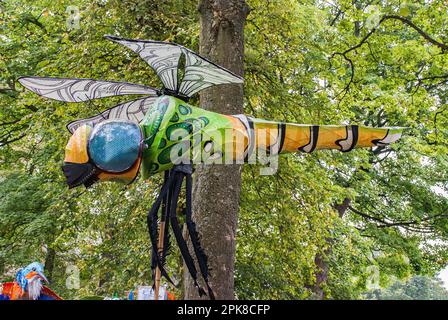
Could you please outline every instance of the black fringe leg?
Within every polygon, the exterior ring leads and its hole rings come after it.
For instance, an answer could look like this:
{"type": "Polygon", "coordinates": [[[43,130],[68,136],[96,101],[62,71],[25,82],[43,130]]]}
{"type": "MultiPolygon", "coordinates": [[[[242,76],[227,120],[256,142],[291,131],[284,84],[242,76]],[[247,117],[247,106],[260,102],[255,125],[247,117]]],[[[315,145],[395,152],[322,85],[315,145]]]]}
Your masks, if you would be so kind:
{"type": "Polygon", "coordinates": [[[161,270],[161,274],[172,284],[176,286],[168,275],[161,262],[158,252],[158,233],[157,222],[158,212],[161,204],[166,195],[169,191],[174,181],[174,177],[169,176],[164,182],[159,195],[152,207],[148,213],[147,218],[147,223],[150,239],[152,246],[152,262],[151,268],[154,267],[153,272],[153,281],[154,279],[154,270],[157,266],[161,270]]]}
{"type": "Polygon", "coordinates": [[[187,174],[186,177],[186,205],[185,212],[187,228],[198,263],[201,273],[208,290],[208,294],[211,300],[215,300],[214,294],[209,284],[208,276],[209,274],[209,270],[207,261],[207,257],[202,247],[201,247],[198,233],[196,229],[196,225],[192,219],[192,179],[191,175],[187,174]]]}
{"type": "Polygon", "coordinates": [[[192,257],[191,256],[186,242],[182,235],[176,214],[177,203],[182,184],[184,173],[179,172],[178,174],[176,171],[175,185],[171,204],[170,217],[172,229],[185,263],[189,272],[192,277],[195,286],[198,290],[199,296],[202,296],[206,294],[204,290],[200,287],[197,281],[197,271],[192,257]]]}

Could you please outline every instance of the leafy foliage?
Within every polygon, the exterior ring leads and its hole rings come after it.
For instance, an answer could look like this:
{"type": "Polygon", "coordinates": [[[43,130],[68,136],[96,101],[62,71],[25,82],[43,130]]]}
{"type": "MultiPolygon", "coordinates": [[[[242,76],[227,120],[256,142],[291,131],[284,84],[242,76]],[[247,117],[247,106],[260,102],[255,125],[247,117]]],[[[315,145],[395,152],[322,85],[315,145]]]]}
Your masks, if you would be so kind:
{"type": "MultiPolygon", "coordinates": [[[[353,123],[375,126],[403,126],[408,128],[403,139],[389,149],[357,150],[350,153],[326,152],[281,156],[277,175],[259,176],[259,166],[245,166],[238,236],[236,270],[237,298],[274,298],[295,299],[316,297],[313,287],[322,271],[315,265],[318,256],[329,269],[320,285],[328,299],[359,299],[372,281],[385,288],[397,279],[408,279],[416,275],[433,275],[447,264],[447,145],[447,83],[448,79],[447,34],[448,17],[443,2],[437,1],[423,4],[382,1],[373,6],[367,1],[271,1],[249,0],[251,9],[245,28],[245,111],[252,116],[291,122],[325,124],[353,123]],[[349,203],[342,214],[336,209],[346,198],[349,203]]],[[[0,260],[1,280],[9,279],[17,268],[33,260],[51,263],[53,254],[52,287],[65,298],[120,294],[141,284],[150,284],[150,248],[145,222],[146,211],[154,198],[160,180],[159,176],[127,186],[103,183],[87,191],[66,189],[60,170],[64,146],[69,136],[64,127],[70,120],[90,116],[123,99],[111,98],[84,104],[65,104],[44,99],[24,90],[15,80],[22,75],[66,76],[128,81],[159,87],[155,74],[135,55],[103,38],[104,34],[172,41],[197,50],[199,35],[197,1],[103,0],[87,1],[5,0],[0,2],[0,260]],[[80,289],[66,287],[66,267],[75,266],[80,269],[80,289]],[[80,29],[67,30],[68,6],[78,6],[80,29]]],[[[176,251],[169,258],[169,269],[180,279],[182,265],[176,251]]]]}
{"type": "Polygon", "coordinates": [[[448,291],[444,288],[439,280],[435,280],[424,276],[414,276],[406,282],[395,281],[389,288],[381,290],[376,290],[368,293],[367,296],[369,299],[382,300],[448,300],[448,291]]]}

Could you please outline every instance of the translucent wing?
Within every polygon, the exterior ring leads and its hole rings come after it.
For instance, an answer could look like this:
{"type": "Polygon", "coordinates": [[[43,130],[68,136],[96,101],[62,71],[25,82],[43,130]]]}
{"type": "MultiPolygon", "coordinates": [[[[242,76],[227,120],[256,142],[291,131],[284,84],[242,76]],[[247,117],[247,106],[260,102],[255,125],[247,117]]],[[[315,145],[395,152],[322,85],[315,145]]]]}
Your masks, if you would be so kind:
{"type": "Polygon", "coordinates": [[[72,133],[79,127],[85,124],[93,126],[105,120],[114,119],[130,120],[133,121],[138,122],[142,121],[146,113],[153,104],[158,97],[146,97],[148,98],[139,99],[120,104],[113,107],[104,111],[97,115],[89,118],[78,120],[72,122],[67,125],[68,130],[72,133]]]}
{"type": "Polygon", "coordinates": [[[166,88],[177,92],[177,82],[178,84],[177,72],[179,60],[182,53],[181,47],[175,44],[157,41],[124,39],[112,36],[104,36],[108,39],[118,43],[127,47],[133,51],[139,54],[141,58],[149,64],[155,71],[166,88]]]}
{"type": "Polygon", "coordinates": [[[104,81],[89,79],[72,79],[62,78],[40,77],[21,77],[18,80],[23,86],[39,95],[56,100],[67,102],[80,102],[100,98],[123,95],[155,95],[159,92],[151,87],[123,82],[104,81]]]}
{"type": "Polygon", "coordinates": [[[235,74],[213,63],[191,51],[187,49],[183,49],[186,56],[185,72],[179,90],[183,95],[190,96],[204,89],[214,85],[236,83],[243,83],[243,79],[235,74]]]}
{"type": "Polygon", "coordinates": [[[135,52],[154,69],[166,88],[189,97],[205,88],[215,85],[235,83],[243,83],[243,79],[230,71],[204,58],[192,51],[182,46],[172,43],[148,40],[140,40],[124,39],[112,36],[105,37],[129,48],[135,52]],[[184,76],[179,87],[178,85],[178,73],[179,61],[182,55],[186,55],[184,76]]]}

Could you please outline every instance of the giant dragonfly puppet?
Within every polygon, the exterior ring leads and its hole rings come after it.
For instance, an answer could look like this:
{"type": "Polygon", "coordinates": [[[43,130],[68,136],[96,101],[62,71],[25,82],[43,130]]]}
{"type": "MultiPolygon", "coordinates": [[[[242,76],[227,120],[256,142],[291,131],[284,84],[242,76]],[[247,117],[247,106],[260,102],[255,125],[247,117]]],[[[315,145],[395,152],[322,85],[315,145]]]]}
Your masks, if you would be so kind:
{"type": "Polygon", "coordinates": [[[93,99],[125,95],[140,95],[144,97],[117,105],[92,117],[69,123],[67,127],[72,135],[66,147],[63,171],[70,188],[84,184],[87,188],[97,181],[118,181],[130,183],[135,179],[141,167],[143,179],[164,171],[164,182],[158,197],[148,214],[147,220],[152,248],[152,271],[156,300],[161,276],[172,282],[165,268],[165,264],[169,243],[170,225],[186,265],[200,294],[207,294],[198,281],[198,272],[188,246],[182,234],[176,214],[183,181],[185,179],[185,213],[186,224],[201,275],[207,288],[209,297],[214,298],[208,279],[207,258],[199,243],[199,238],[192,217],[192,165],[184,162],[186,153],[192,160],[200,156],[200,162],[247,162],[257,150],[264,150],[270,155],[298,151],[309,153],[319,149],[335,149],[346,152],[356,147],[386,146],[401,137],[401,128],[371,128],[357,125],[325,126],[275,122],[252,118],[244,115],[224,115],[208,111],[188,104],[189,98],[202,90],[215,85],[226,84],[243,84],[243,78],[178,44],[158,41],[124,39],[112,36],[105,37],[127,47],[136,53],[154,69],[163,84],[161,90],[143,85],[123,82],[43,77],[23,77],[19,79],[21,84],[41,96],[66,102],[81,102],[93,99]]]}

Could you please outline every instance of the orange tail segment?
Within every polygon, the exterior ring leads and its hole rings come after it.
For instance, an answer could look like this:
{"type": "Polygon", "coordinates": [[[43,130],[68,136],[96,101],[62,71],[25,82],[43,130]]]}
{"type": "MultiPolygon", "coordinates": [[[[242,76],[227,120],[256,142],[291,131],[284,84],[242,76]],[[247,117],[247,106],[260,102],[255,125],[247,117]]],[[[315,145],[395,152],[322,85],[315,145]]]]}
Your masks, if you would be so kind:
{"type": "Polygon", "coordinates": [[[240,154],[234,154],[235,158],[243,157],[247,159],[256,149],[264,149],[271,154],[302,151],[301,152],[311,153],[315,150],[330,149],[335,149],[344,152],[348,152],[355,148],[362,148],[388,145],[398,140],[402,134],[402,128],[386,127],[376,128],[354,125],[344,125],[340,126],[326,125],[306,125],[290,123],[284,123],[251,118],[243,115],[238,115],[234,116],[228,116],[234,126],[235,136],[240,135],[245,137],[239,141],[244,141],[244,155],[240,154]]]}

